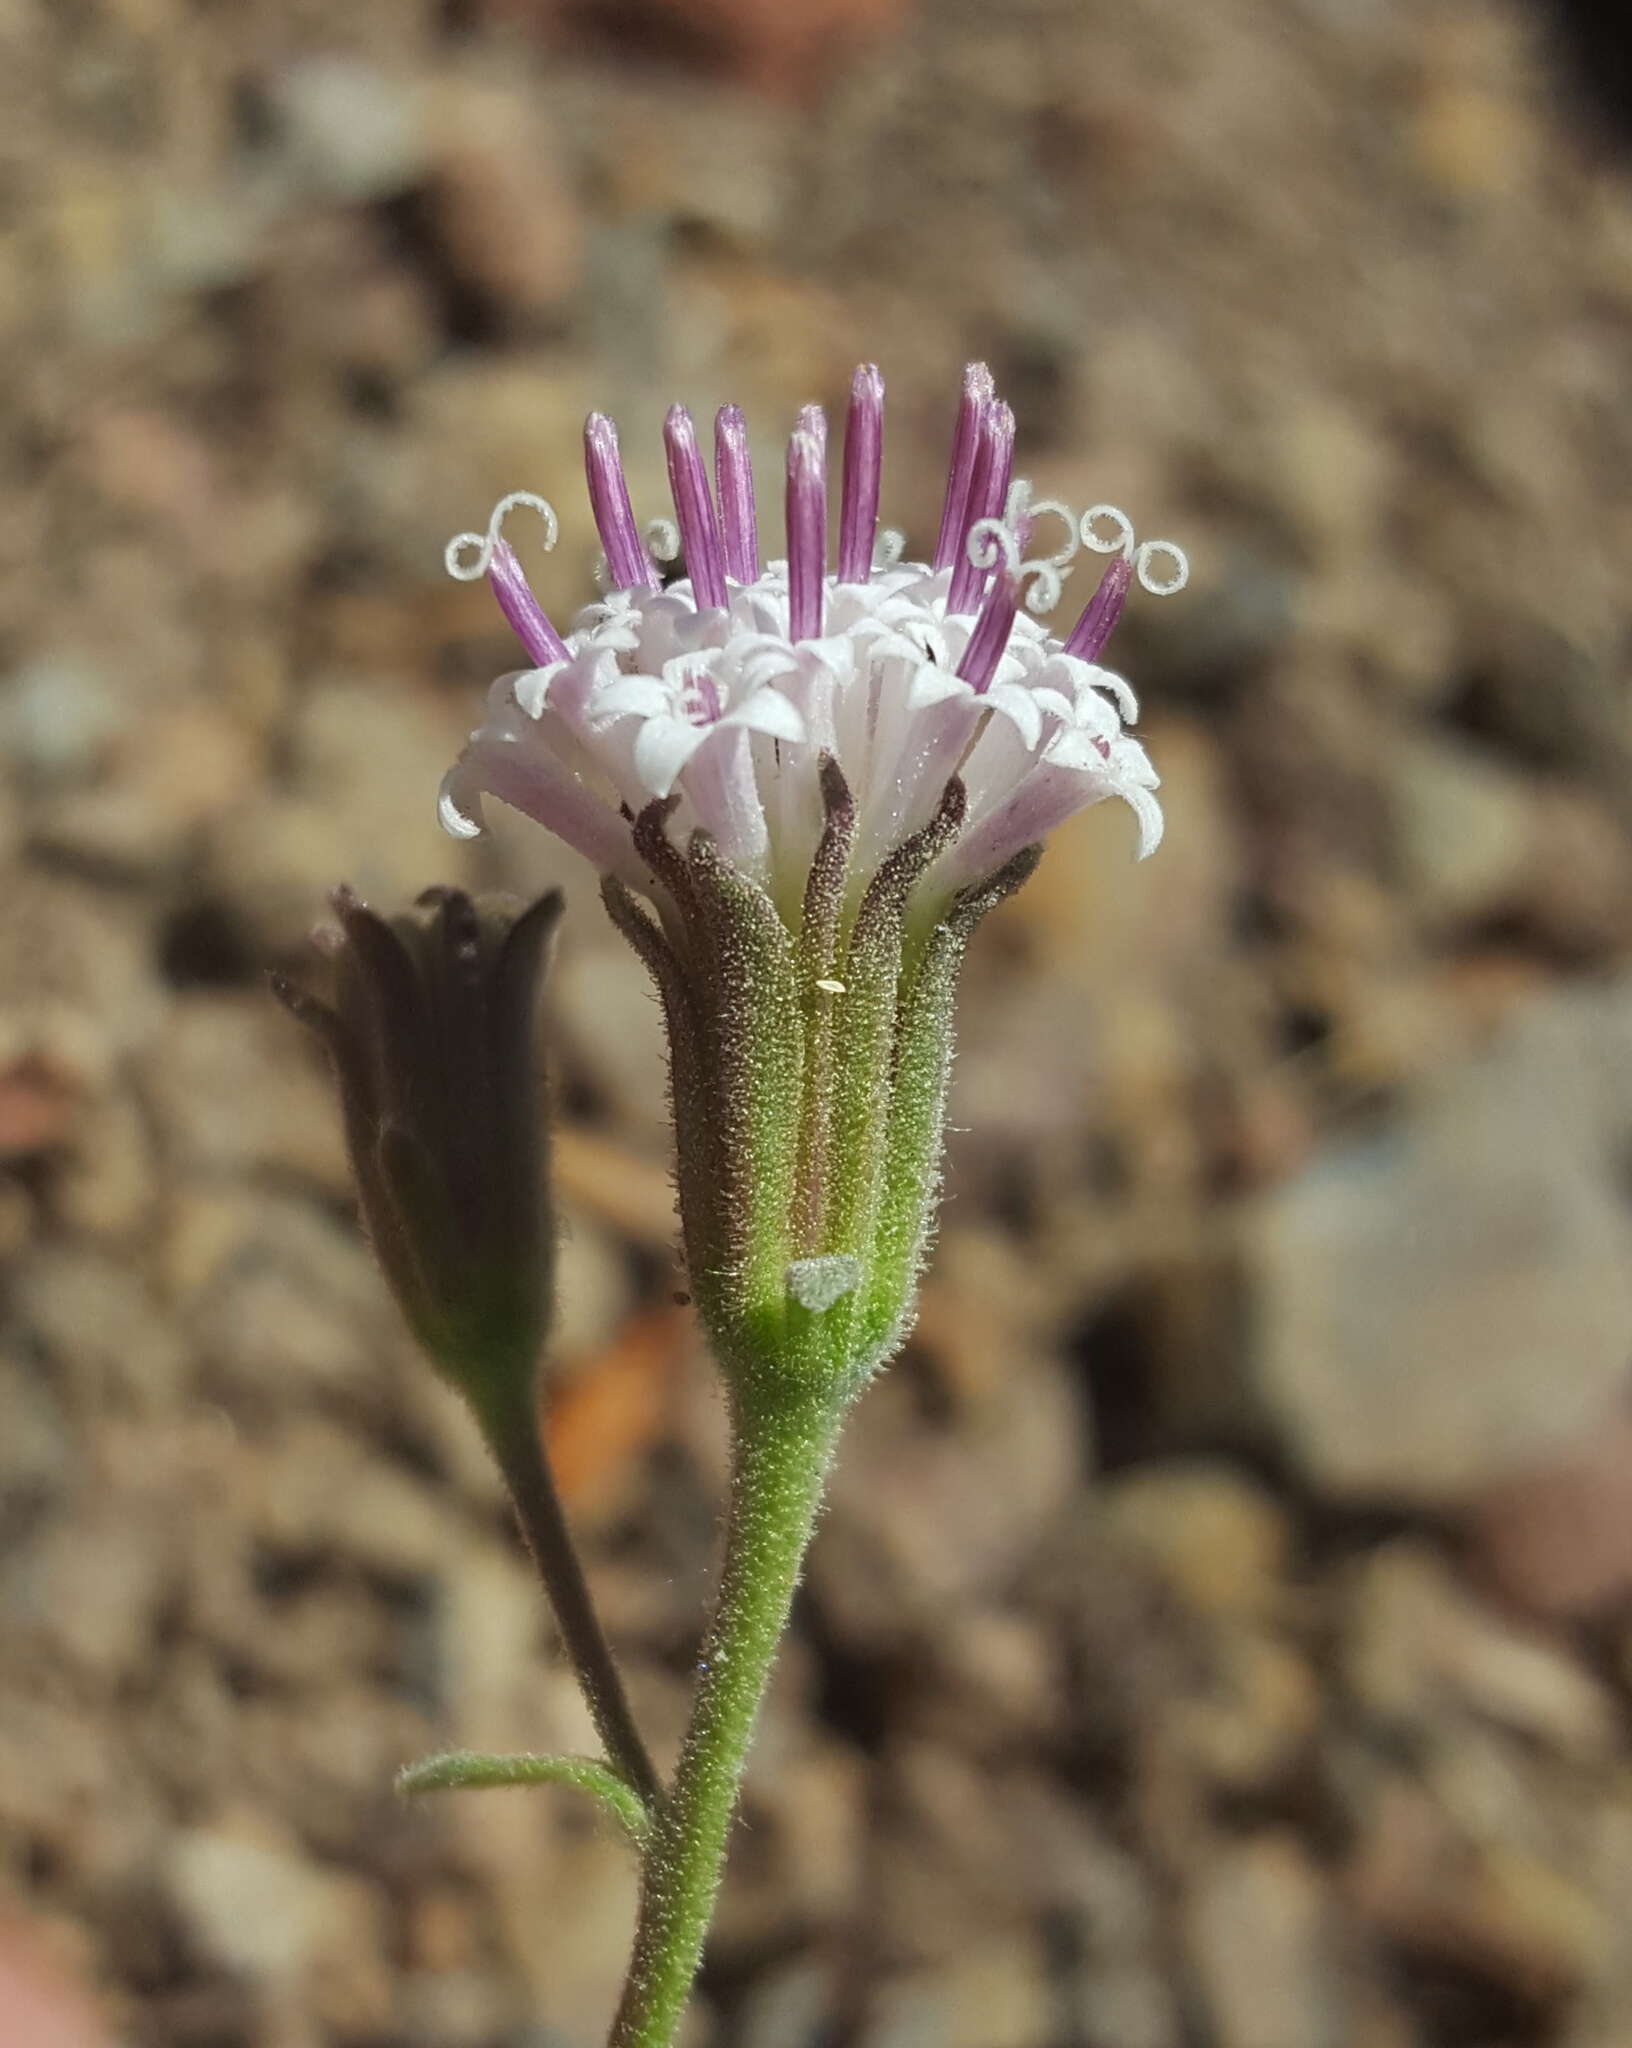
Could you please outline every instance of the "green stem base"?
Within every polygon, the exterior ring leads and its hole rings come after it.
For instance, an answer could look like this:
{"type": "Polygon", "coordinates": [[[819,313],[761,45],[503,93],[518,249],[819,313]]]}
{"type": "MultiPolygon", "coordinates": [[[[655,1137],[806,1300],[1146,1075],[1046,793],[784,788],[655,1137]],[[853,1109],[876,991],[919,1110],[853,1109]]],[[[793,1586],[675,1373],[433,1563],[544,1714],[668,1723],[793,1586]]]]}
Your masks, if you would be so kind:
{"type": "Polygon", "coordinates": [[[700,1655],[692,1716],[672,1787],[649,1838],[634,1953],[608,2048],[669,2048],[691,1992],[722,1874],[744,1763],[774,1657],[790,1612],[838,1429],[842,1405],[830,1391],[778,1386],[768,1401],[736,1401],[733,1484],[727,1544],[715,1614],[700,1655]]]}

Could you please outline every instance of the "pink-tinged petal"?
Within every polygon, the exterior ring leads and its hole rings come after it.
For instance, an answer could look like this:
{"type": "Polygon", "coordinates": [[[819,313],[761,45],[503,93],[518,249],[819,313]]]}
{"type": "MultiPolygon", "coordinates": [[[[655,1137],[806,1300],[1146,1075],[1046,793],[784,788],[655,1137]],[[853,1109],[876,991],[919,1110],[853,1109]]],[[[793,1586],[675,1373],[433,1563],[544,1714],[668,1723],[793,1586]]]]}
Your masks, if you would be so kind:
{"type": "Polygon", "coordinates": [[[794,651],[793,663],[772,677],[766,676],[761,688],[773,688],[793,705],[803,724],[805,741],[813,751],[837,752],[838,742],[835,708],[842,687],[830,663],[821,657],[822,642],[807,643],[794,651]]]}
{"type": "Polygon", "coordinates": [[[1079,810],[1119,796],[1134,812],[1138,830],[1136,857],[1142,860],[1157,848],[1164,829],[1160,804],[1139,773],[1123,772],[1117,760],[1106,761],[1089,742],[1090,764],[1070,765],[1057,742],[1005,799],[974,823],[931,873],[926,885],[934,892],[950,893],[984,879],[1027,846],[1039,842],[1079,810]]]}
{"type": "Polygon", "coordinates": [[[1056,735],[1049,744],[1047,751],[1049,761],[1079,772],[1101,775],[1107,774],[1112,758],[1113,740],[1111,734],[1099,732],[1079,724],[1068,728],[1056,735]]]}
{"type": "Polygon", "coordinates": [[[518,741],[480,739],[473,741],[444,785],[443,822],[456,831],[450,810],[471,818],[477,792],[485,792],[537,821],[590,860],[602,872],[615,874],[636,888],[646,886],[646,873],[633,847],[627,822],[542,746],[518,741]]]}
{"type": "MultiPolygon", "coordinates": [[[[985,694],[988,706],[1001,716],[994,724],[1006,722],[1013,728],[1028,751],[1036,749],[1042,741],[1045,705],[1039,694],[1021,684],[998,681],[985,694]]],[[[1056,699],[1065,715],[1069,715],[1069,706],[1056,699]]]]}
{"type": "Polygon", "coordinates": [[[558,714],[569,727],[577,730],[586,727],[597,692],[618,672],[608,657],[598,654],[584,654],[561,666],[551,675],[545,699],[550,710],[558,714]]]}
{"type": "Polygon", "coordinates": [[[1139,712],[1138,699],[1131,685],[1120,674],[1097,667],[1090,679],[1092,690],[1103,693],[1114,700],[1118,714],[1125,725],[1137,722],[1139,712]]]}
{"type": "Polygon", "coordinates": [[[719,409],[716,419],[716,481],[726,574],[739,583],[753,583],[760,574],[755,497],[748,430],[741,408],[729,404],[719,409]]]}
{"type": "Polygon", "coordinates": [[[750,734],[744,727],[722,724],[709,728],[682,773],[681,784],[695,811],[697,822],[714,836],[725,858],[748,872],[761,871],[769,845],[769,833],[753,765],[750,734]]]}
{"type": "Polygon", "coordinates": [[[954,435],[940,529],[932,564],[937,572],[954,565],[959,555],[961,541],[968,528],[967,504],[984,411],[994,397],[995,387],[990,369],[982,362],[966,366],[954,435]]]}
{"type": "Polygon", "coordinates": [[[786,515],[789,591],[789,637],[796,642],[816,639],[822,634],[826,528],[825,449],[812,433],[800,430],[791,437],[788,450],[786,488],[786,515]]]}
{"type": "Polygon", "coordinates": [[[1018,605],[1019,579],[1002,573],[994,581],[985,599],[977,624],[966,645],[957,673],[979,693],[984,693],[992,682],[1009,639],[1018,605]]]}
{"type": "Polygon", "coordinates": [[[737,679],[741,688],[751,693],[767,685],[779,685],[784,678],[799,673],[804,648],[796,649],[782,636],[755,635],[735,648],[738,660],[737,679]]]}
{"type": "Polygon", "coordinates": [[[675,702],[675,691],[655,677],[645,675],[616,675],[594,690],[590,714],[594,721],[626,716],[649,718],[672,715],[675,702]]]}
{"type": "Polygon", "coordinates": [[[878,859],[905,836],[929,820],[984,714],[984,702],[960,682],[955,682],[956,694],[913,707],[890,745],[877,747],[870,774],[861,789],[863,808],[857,850],[860,863],[878,859]]]}
{"type": "Polygon", "coordinates": [[[1107,718],[1119,727],[1124,718],[1131,722],[1137,715],[1137,701],[1129,685],[1120,676],[1057,651],[1043,660],[1029,679],[1031,686],[1067,700],[1075,719],[1097,721],[1107,718]]]}
{"type": "MultiPolygon", "coordinates": [[[[641,645],[641,624],[635,612],[613,610],[604,602],[581,609],[575,621],[575,631],[580,637],[581,644],[596,651],[616,653],[634,653],[641,645]]],[[[617,593],[613,604],[626,597],[628,593],[617,593]]]]}
{"type": "Polygon", "coordinates": [[[692,418],[687,408],[676,404],[667,415],[664,434],[669,479],[688,573],[699,610],[722,608],[726,602],[725,569],[720,533],[692,418]]]}
{"type": "Polygon", "coordinates": [[[854,372],[845,434],[841,494],[841,524],[837,575],[840,583],[865,583],[870,577],[877,526],[881,484],[884,382],[875,365],[862,365],[854,372]]]}
{"type": "Polygon", "coordinates": [[[1139,834],[1136,857],[1141,861],[1147,858],[1159,848],[1165,830],[1165,819],[1158,800],[1149,790],[1138,786],[1129,786],[1117,792],[1134,812],[1139,834]]]}
{"type": "Polygon", "coordinates": [[[998,713],[988,718],[967,751],[958,771],[965,786],[967,802],[965,832],[972,831],[1015,791],[1037,765],[1039,749],[1035,739],[1027,737],[1011,719],[998,713]]]}
{"type": "Polygon", "coordinates": [[[984,410],[966,507],[966,513],[947,601],[949,615],[975,610],[988,573],[970,560],[968,540],[973,527],[980,520],[999,517],[1004,510],[1013,464],[1015,421],[1010,407],[996,400],[984,410]]]}
{"type": "Polygon", "coordinates": [[[1134,574],[1134,564],[1126,555],[1116,555],[1108,565],[1099,585],[1064,644],[1064,652],[1089,662],[1094,663],[1108,641],[1123,610],[1134,574]]]}
{"type": "Polygon", "coordinates": [[[617,590],[659,589],[662,583],[635,522],[620,455],[616,425],[602,413],[591,413],[586,423],[584,438],[587,483],[592,512],[606,557],[610,581],[617,590]]]}
{"type": "Polygon", "coordinates": [[[929,881],[951,892],[984,879],[1029,845],[1039,842],[1077,811],[1102,799],[1112,791],[1103,775],[1086,774],[1049,760],[1033,769],[1011,793],[970,829],[938,864],[929,881]]]}
{"type": "MultiPolygon", "coordinates": [[[[1052,730],[1070,722],[1074,715],[1074,704],[1069,695],[1031,677],[1022,687],[1037,709],[1041,718],[1052,730]]],[[[990,695],[995,699],[1000,691],[1010,686],[1000,683],[994,685],[990,695]]]]}
{"type": "Polygon", "coordinates": [[[871,667],[899,662],[913,676],[924,666],[944,660],[947,651],[943,640],[935,635],[933,644],[926,646],[925,636],[909,635],[874,621],[858,625],[853,636],[856,659],[871,667]]]}
{"type": "Polygon", "coordinates": [[[964,703],[971,695],[970,686],[952,671],[937,663],[925,661],[918,667],[908,688],[908,707],[914,711],[928,708],[952,699],[964,703]]]}
{"type": "Polygon", "coordinates": [[[651,718],[642,725],[635,739],[633,751],[633,768],[650,797],[667,797],[681,772],[702,744],[709,729],[672,716],[651,718]]]}
{"type": "Polygon", "coordinates": [[[512,548],[501,538],[494,541],[487,573],[489,585],[500,609],[529,658],[540,668],[568,659],[569,650],[539,604],[512,548]]]}
{"type": "Polygon", "coordinates": [[[1127,736],[1112,742],[1109,754],[1110,767],[1119,784],[1144,787],[1153,789],[1160,786],[1160,778],[1141,744],[1127,736]]]}
{"type": "Polygon", "coordinates": [[[765,687],[751,693],[726,713],[721,723],[740,726],[791,744],[803,743],[807,736],[805,722],[797,707],[781,690],[774,687],[765,687]]]}
{"type": "Polygon", "coordinates": [[[521,672],[508,679],[509,688],[508,701],[513,702],[529,719],[536,721],[541,717],[548,702],[553,681],[563,664],[553,665],[521,672]]]}

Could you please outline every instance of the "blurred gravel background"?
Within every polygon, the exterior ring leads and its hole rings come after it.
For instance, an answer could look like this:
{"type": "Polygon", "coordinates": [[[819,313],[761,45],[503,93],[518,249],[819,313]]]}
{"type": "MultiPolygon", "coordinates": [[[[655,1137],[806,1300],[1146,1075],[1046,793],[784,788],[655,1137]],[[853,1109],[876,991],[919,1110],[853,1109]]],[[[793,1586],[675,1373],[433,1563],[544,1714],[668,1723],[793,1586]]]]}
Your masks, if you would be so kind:
{"type": "Polygon", "coordinates": [[[1143,868],[1110,806],[1059,836],[1037,881],[980,935],[965,1005],[946,1224],[917,1339],[856,1416],[759,1750],[690,2048],[1625,2048],[1632,2042],[1632,1214],[1631,233],[1624,23],[1572,47],[1553,16],[1496,0],[626,0],[0,0],[0,1254],[0,2039],[35,2048],[594,2048],[611,2007],[633,1903],[621,1850],[564,1797],[500,1794],[401,1810],[391,1773],[427,1747],[580,1745],[586,1733],[472,1433],[410,1354],[355,1233],[326,1075],[265,993],[342,875],[387,906],[437,879],[571,891],[552,1009],[567,1277],[550,1433],[640,1699],[666,1744],[676,1736],[717,1533],[721,1414],[675,1288],[655,1011],[579,868],[535,830],[456,847],[433,823],[434,788],[511,647],[485,596],[441,575],[441,544],[519,484],[563,508],[555,557],[516,537],[558,618],[589,590],[577,434],[591,404],[619,415],[641,511],[660,510],[662,409],[739,398],[766,443],[870,356],[891,381],[885,519],[929,537],[959,365],[986,353],[1020,414],[1023,464],[1050,493],[1115,501],[1192,552],[1189,593],[1132,607],[1114,654],[1140,687],[1169,806],[1169,843],[1143,868]]]}

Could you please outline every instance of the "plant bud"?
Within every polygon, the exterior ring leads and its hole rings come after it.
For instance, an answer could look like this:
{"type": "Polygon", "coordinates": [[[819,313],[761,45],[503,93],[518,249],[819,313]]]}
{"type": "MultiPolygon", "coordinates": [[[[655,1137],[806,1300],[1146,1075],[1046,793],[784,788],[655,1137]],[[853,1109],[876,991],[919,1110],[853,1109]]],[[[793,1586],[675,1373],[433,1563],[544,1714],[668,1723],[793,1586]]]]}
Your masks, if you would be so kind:
{"type": "Polygon", "coordinates": [[[385,919],[344,887],[332,898],[339,924],[316,935],[336,965],[332,1005],[276,975],[273,990],[326,1044],[340,1084],[347,1142],[365,1225],[380,1264],[412,1331],[437,1369],[484,1415],[531,1385],[552,1309],[554,1236],[548,1194],[541,1069],[535,1042],[536,998],[547,950],[563,904],[555,890],[528,906],[448,888],[428,889],[407,914],[385,919]]]}

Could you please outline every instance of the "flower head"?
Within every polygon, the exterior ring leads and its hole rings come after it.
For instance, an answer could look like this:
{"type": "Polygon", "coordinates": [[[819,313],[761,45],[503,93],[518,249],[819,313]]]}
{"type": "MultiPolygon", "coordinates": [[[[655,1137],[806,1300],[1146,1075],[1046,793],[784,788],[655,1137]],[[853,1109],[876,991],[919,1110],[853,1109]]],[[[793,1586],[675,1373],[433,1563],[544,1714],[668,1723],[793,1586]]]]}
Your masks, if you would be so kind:
{"type": "Polygon", "coordinates": [[[823,827],[822,763],[836,762],[856,807],[852,870],[858,888],[896,846],[928,825],[954,772],[967,796],[961,831],[917,884],[923,902],[944,905],[1084,806],[1118,795],[1135,810],[1142,854],[1161,837],[1155,770],[1126,728],[1137,711],[1131,688],[1098,662],[1135,577],[1154,591],[1182,585],[1185,558],[1166,542],[1137,545],[1124,515],[1100,505],[1081,520],[1012,480],[1014,421],[983,365],[966,372],[934,561],[900,560],[900,537],[879,532],[884,382],[870,365],[855,372],[845,429],[837,558],[827,562],[827,432],[820,409],[805,408],[787,447],[784,557],[760,563],[746,425],[734,406],[717,416],[713,491],[690,414],[675,406],[664,439],[685,575],[665,584],[632,511],[612,422],[594,414],[584,436],[590,501],[605,553],[607,590],[561,637],[534,600],[499,524],[518,501],[540,508],[553,543],[554,511],[522,493],[502,502],[486,535],[462,535],[448,550],[453,574],[487,576],[531,663],[494,684],[483,721],[442,789],[441,816],[456,834],[476,832],[487,794],[524,811],[637,891],[651,893],[652,867],[635,849],[627,822],[654,801],[674,799],[668,828],[679,843],[700,826],[734,867],[767,887],[791,927],[823,827]],[[1112,556],[1106,576],[1072,631],[1056,638],[1034,614],[1054,602],[1082,543],[1112,556]],[[1058,518],[1066,530],[1058,553],[1027,560],[1034,526],[1058,518]]]}
{"type": "Polygon", "coordinates": [[[592,415],[584,437],[590,501],[605,553],[605,590],[563,638],[538,606],[499,525],[518,501],[535,506],[553,543],[554,511],[520,494],[500,504],[485,535],[460,535],[447,551],[452,574],[487,577],[531,664],[494,684],[483,721],[443,786],[442,818],[458,834],[478,832],[486,795],[531,815],[598,865],[611,914],[648,964],[662,996],[670,1040],[681,1215],[693,1293],[739,1390],[772,1363],[855,1386],[890,1353],[907,1325],[938,1183],[955,980],[968,934],[983,912],[1031,872],[1042,836],[1079,808],[1118,795],[1132,807],[1145,853],[1162,831],[1154,769],[1128,730],[1134,693],[1099,661],[1134,580],[1159,593],[1185,581],[1185,557],[1165,541],[1137,546],[1125,515],[1101,505],[1080,518],[1013,479],[1014,421],[982,365],[965,373],[934,560],[904,561],[899,536],[879,531],[884,383],[869,365],[854,374],[843,443],[836,555],[828,561],[828,429],[819,407],[798,415],[784,472],[785,557],[761,563],[746,426],[733,406],[716,418],[713,490],[690,414],[674,407],[664,432],[675,523],[643,531],[634,517],[611,421],[592,415]],[[1064,639],[1041,624],[1082,546],[1112,557],[1098,588],[1064,639]],[[1048,521],[1065,528],[1056,553],[1028,553],[1048,521]],[[686,573],[665,583],[656,560],[680,553],[686,573]]]}

